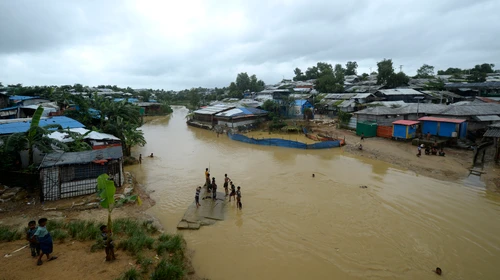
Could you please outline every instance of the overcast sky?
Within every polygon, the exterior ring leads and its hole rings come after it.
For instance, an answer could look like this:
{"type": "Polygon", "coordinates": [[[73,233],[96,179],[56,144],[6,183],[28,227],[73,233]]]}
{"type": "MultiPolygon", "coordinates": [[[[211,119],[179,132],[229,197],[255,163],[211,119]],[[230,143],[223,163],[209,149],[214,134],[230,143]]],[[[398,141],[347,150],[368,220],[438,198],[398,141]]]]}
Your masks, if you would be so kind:
{"type": "Polygon", "coordinates": [[[435,66],[436,70],[451,67],[469,68],[484,62],[493,63],[500,69],[500,0],[347,0],[343,1],[271,0],[262,1],[214,0],[197,1],[181,0],[95,1],[85,0],[77,1],[1,0],[0,5],[0,81],[4,84],[21,83],[25,85],[58,85],[80,83],[87,85],[107,84],[137,88],[159,88],[176,90],[194,87],[226,87],[240,71],[255,74],[269,84],[278,83],[283,77],[292,79],[295,66],[303,70],[319,61],[344,64],[349,60],[358,61],[359,73],[376,70],[376,62],[384,58],[392,58],[396,68],[403,64],[403,71],[411,75],[424,63],[435,66]]]}

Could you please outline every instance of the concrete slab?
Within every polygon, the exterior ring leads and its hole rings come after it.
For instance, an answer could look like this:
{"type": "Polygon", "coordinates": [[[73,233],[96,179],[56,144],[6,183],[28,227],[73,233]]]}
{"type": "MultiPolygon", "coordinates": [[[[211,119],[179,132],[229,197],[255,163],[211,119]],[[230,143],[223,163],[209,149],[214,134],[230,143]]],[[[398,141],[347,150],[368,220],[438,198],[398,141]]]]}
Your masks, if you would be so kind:
{"type": "Polygon", "coordinates": [[[227,201],[225,194],[221,192],[217,192],[217,199],[215,200],[212,199],[212,194],[207,192],[205,187],[201,190],[200,198],[200,202],[201,206],[197,208],[193,198],[192,204],[188,208],[185,213],[182,219],[177,226],[178,229],[198,229],[202,226],[214,224],[217,221],[224,220],[224,212],[227,201]]]}

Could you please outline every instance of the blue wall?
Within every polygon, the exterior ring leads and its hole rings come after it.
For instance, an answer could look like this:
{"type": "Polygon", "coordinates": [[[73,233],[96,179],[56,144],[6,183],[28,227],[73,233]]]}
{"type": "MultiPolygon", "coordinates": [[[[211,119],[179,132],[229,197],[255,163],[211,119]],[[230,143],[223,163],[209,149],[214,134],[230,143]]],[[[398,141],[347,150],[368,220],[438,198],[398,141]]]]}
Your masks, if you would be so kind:
{"type": "Polygon", "coordinates": [[[422,134],[425,135],[426,135],[429,131],[431,135],[437,135],[437,132],[438,122],[430,121],[423,121],[422,130],[422,134]]]}
{"type": "Polygon", "coordinates": [[[439,136],[450,137],[452,137],[452,133],[456,131],[458,135],[457,126],[457,124],[455,123],[440,122],[439,136]]]}
{"type": "Polygon", "coordinates": [[[413,126],[409,126],[408,129],[408,134],[409,138],[415,138],[416,134],[417,126],[415,125],[413,126]]]}
{"type": "Polygon", "coordinates": [[[467,132],[467,122],[464,122],[460,124],[460,129],[459,138],[464,139],[462,138],[466,138],[467,132]]]}
{"type": "Polygon", "coordinates": [[[399,124],[394,124],[393,127],[393,137],[401,138],[406,139],[406,132],[407,126],[399,124]]]}

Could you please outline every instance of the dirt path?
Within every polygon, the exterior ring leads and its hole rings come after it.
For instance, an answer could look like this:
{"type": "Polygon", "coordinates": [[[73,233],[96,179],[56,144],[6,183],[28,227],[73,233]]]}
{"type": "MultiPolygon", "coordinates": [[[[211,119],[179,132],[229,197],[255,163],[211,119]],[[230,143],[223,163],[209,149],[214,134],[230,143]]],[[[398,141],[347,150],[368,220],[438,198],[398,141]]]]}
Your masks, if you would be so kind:
{"type": "MultiPolygon", "coordinates": [[[[423,152],[420,158],[416,156],[417,152],[417,147],[408,142],[398,141],[376,137],[372,138],[366,138],[361,142],[360,138],[353,131],[342,129],[338,129],[333,126],[313,123],[311,126],[315,133],[323,133],[337,136],[337,137],[346,139],[346,145],[343,149],[348,152],[355,155],[379,160],[393,164],[407,169],[419,174],[437,179],[455,181],[465,179],[469,174],[469,169],[472,165],[473,155],[473,151],[456,149],[445,148],[446,157],[434,156],[428,156],[423,152]],[[364,150],[357,149],[360,143],[362,144],[364,150]]],[[[499,167],[492,164],[487,164],[484,168],[486,174],[482,175],[482,179],[486,184],[487,188],[492,191],[498,192],[500,189],[499,167]]]]}

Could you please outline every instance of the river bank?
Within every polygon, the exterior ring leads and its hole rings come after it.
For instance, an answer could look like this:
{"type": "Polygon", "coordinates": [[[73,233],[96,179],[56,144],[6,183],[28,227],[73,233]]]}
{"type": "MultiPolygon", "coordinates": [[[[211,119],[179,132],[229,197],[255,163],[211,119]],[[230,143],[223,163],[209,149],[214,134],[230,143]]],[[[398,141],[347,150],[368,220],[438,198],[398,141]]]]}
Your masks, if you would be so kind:
{"type": "MultiPolygon", "coordinates": [[[[29,198],[25,201],[4,203],[0,204],[0,227],[16,230],[21,233],[21,239],[8,242],[2,242],[0,252],[1,256],[7,256],[0,264],[3,279],[25,279],[35,276],[44,279],[116,279],[123,276],[126,271],[132,270],[143,271],[145,260],[151,260],[151,264],[148,263],[150,274],[163,257],[157,255],[156,248],[162,244],[162,240],[168,239],[174,235],[163,236],[164,228],[153,216],[147,213],[148,209],[156,204],[144,186],[137,182],[132,174],[126,172],[126,183],[122,188],[117,189],[117,193],[132,192],[140,197],[142,201],[141,206],[130,202],[113,210],[112,217],[118,226],[125,223],[124,227],[115,230],[116,237],[115,242],[117,259],[112,262],[104,262],[104,252],[102,248],[94,252],[90,250],[100,241],[86,239],[94,237],[75,238],[71,233],[71,224],[86,223],[92,226],[91,232],[96,233],[100,224],[106,224],[107,218],[107,209],[103,209],[98,206],[99,198],[95,195],[84,196],[56,201],[48,201],[41,204],[29,198]],[[29,247],[13,253],[17,249],[24,247],[27,243],[24,239],[24,231],[29,220],[37,220],[42,217],[46,217],[52,225],[52,233],[54,240],[54,255],[59,257],[56,261],[44,263],[41,267],[36,266],[35,261],[29,255],[29,247]],[[158,239],[155,243],[151,243],[151,247],[142,249],[136,242],[137,238],[152,241],[158,239]],[[131,227],[137,228],[136,232],[129,232],[128,238],[126,232],[131,227]],[[141,253],[130,247],[132,243],[141,253]]],[[[191,253],[182,244],[182,260],[185,271],[185,279],[195,280],[200,279],[194,272],[190,259],[191,253]]],[[[144,279],[149,279],[149,274],[143,274],[144,279]]]]}

